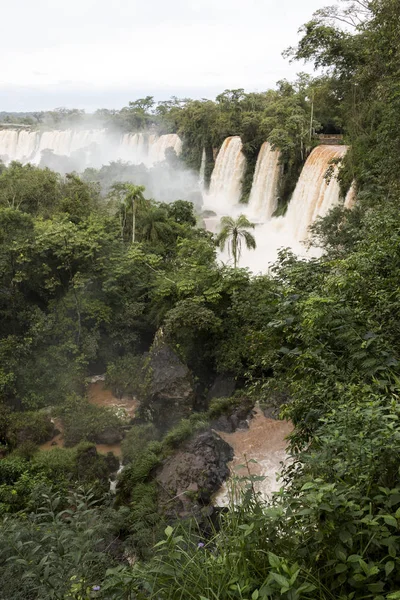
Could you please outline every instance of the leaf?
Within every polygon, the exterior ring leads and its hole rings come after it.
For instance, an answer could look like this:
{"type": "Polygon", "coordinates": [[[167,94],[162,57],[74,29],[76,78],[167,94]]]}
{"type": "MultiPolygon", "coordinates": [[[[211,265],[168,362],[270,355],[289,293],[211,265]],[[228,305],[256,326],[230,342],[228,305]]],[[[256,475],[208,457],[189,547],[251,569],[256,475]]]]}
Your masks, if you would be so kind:
{"type": "Polygon", "coordinates": [[[395,565],[393,561],[388,561],[385,566],[385,570],[386,576],[389,576],[390,574],[394,569],[395,565]]]}
{"type": "Polygon", "coordinates": [[[259,590],[257,589],[255,590],[254,590],[251,597],[252,597],[252,600],[258,600],[259,596],[259,590]]]}
{"type": "Polygon", "coordinates": [[[315,483],[313,482],[307,482],[302,486],[301,491],[310,490],[308,489],[313,489],[315,487],[315,483]]]}
{"type": "Polygon", "coordinates": [[[282,575],[279,574],[274,572],[271,572],[270,575],[280,586],[285,587],[289,589],[290,585],[289,581],[282,575]]]}
{"type": "Polygon", "coordinates": [[[173,528],[171,526],[167,526],[165,530],[164,531],[165,535],[169,538],[173,533],[173,528]]]}
{"type": "Polygon", "coordinates": [[[269,563],[272,568],[279,569],[281,564],[281,559],[276,555],[271,552],[268,552],[268,557],[269,563]]]}
{"type": "Polygon", "coordinates": [[[342,573],[346,571],[347,571],[347,565],[343,564],[338,564],[335,568],[335,573],[340,574],[338,573],[342,573]]]}
{"type": "Polygon", "coordinates": [[[398,524],[397,521],[393,516],[389,515],[384,515],[383,518],[386,524],[393,527],[398,528],[398,524]]]}

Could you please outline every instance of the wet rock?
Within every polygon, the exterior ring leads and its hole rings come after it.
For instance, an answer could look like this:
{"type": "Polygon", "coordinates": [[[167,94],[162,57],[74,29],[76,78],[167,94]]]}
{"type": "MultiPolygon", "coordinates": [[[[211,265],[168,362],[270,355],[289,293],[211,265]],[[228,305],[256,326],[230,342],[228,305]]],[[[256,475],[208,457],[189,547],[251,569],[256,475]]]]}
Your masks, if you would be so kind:
{"type": "Polygon", "coordinates": [[[234,377],[225,375],[218,375],[215,380],[213,384],[207,394],[207,400],[209,403],[212,399],[217,398],[230,397],[235,390],[236,385],[236,381],[234,377]]]}
{"type": "Polygon", "coordinates": [[[273,419],[278,419],[279,415],[282,405],[287,403],[291,400],[288,394],[284,392],[274,392],[268,399],[268,405],[263,407],[263,412],[265,417],[273,419]]]}
{"type": "Polygon", "coordinates": [[[227,464],[233,457],[233,451],[230,445],[213,431],[207,431],[196,436],[191,440],[185,443],[181,449],[165,461],[156,474],[155,478],[159,485],[160,492],[159,501],[164,512],[170,517],[177,517],[181,518],[192,514],[201,516],[202,506],[210,504],[213,495],[220,487],[222,483],[229,475],[227,464]]]}
{"type": "Polygon", "coordinates": [[[120,467],[120,463],[119,458],[115,456],[112,452],[108,452],[106,456],[105,455],[105,460],[109,474],[116,474],[120,467]]]}
{"type": "Polygon", "coordinates": [[[227,413],[222,415],[213,421],[212,424],[213,429],[226,433],[232,433],[238,429],[248,429],[249,425],[249,419],[251,419],[253,415],[253,401],[247,399],[243,399],[240,404],[232,409],[227,413]]]}
{"type": "Polygon", "coordinates": [[[96,443],[100,444],[111,445],[117,444],[121,442],[123,438],[123,434],[120,428],[109,426],[111,427],[106,427],[103,431],[96,433],[95,439],[96,443]]]}
{"type": "Polygon", "coordinates": [[[166,431],[182,419],[189,416],[192,411],[194,400],[194,385],[191,373],[187,366],[183,364],[171,347],[159,341],[150,351],[145,369],[146,388],[145,397],[142,402],[141,411],[149,419],[162,431],[166,431]]]}

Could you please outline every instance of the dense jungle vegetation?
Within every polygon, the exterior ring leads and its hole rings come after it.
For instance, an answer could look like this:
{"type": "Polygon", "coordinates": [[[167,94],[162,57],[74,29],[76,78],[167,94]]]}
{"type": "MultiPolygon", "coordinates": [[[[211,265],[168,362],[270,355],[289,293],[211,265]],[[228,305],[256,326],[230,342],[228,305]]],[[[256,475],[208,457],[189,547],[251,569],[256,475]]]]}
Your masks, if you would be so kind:
{"type": "Polygon", "coordinates": [[[0,439],[3,457],[0,461],[0,534],[1,599],[122,599],[145,598],[209,600],[285,599],[290,600],[395,600],[400,598],[400,323],[400,178],[400,136],[397,124],[400,111],[400,6],[397,0],[356,0],[343,2],[340,9],[321,9],[304,27],[300,44],[286,53],[296,60],[309,60],[325,72],[318,79],[279,84],[277,91],[249,95],[240,90],[225,92],[214,101],[173,101],[154,107],[151,97],[105,117],[129,129],[157,123],[184,136],[186,160],[197,166],[201,148],[217,146],[226,135],[242,135],[248,153],[269,138],[297,165],[310,144],[310,99],[314,100],[317,122],[340,129],[351,147],[340,170],[344,189],[357,180],[357,204],[351,212],[339,206],[313,227],[314,242],[325,249],[323,257],[306,262],[283,249],[271,275],[258,276],[217,263],[214,237],[197,226],[193,207],[185,198],[166,205],[147,199],[144,188],[120,182],[105,197],[96,185],[71,174],[64,178],[47,169],[14,163],[0,170],[0,439]],[[296,425],[289,444],[292,460],[285,470],[281,489],[267,506],[252,491],[251,482],[241,505],[223,513],[214,533],[189,519],[179,523],[161,511],[152,472],[186,438],[205,428],[215,415],[244,401],[269,403],[285,400],[280,412],[296,425]],[[159,337],[177,352],[195,378],[198,403],[193,413],[167,432],[158,429],[145,410],[129,427],[116,414],[88,403],[86,377],[105,371],[107,384],[115,390],[138,395],[146,406],[147,393],[146,354],[159,337]],[[126,465],[115,497],[108,493],[108,476],[115,468],[115,457],[98,455],[93,444],[108,427],[125,431],[123,454],[126,465]],[[235,396],[206,404],[206,392],[217,375],[232,375],[238,383],[235,396]],[[45,452],[37,450],[53,429],[49,414],[63,420],[68,448],[45,452]]]}

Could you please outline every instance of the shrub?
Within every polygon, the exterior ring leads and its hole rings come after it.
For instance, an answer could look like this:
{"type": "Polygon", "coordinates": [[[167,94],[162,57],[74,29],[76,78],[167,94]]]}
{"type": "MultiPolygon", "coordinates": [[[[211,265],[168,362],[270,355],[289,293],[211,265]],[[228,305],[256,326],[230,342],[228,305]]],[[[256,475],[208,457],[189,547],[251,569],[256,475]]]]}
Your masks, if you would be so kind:
{"type": "Polygon", "coordinates": [[[209,408],[207,412],[208,417],[212,419],[218,417],[241,404],[242,400],[241,398],[236,397],[220,397],[214,398],[210,401],[209,408]]]}
{"type": "Polygon", "coordinates": [[[103,443],[115,443],[122,438],[122,422],[114,412],[110,409],[102,407],[98,407],[89,403],[87,399],[74,396],[68,400],[68,402],[61,412],[64,426],[64,440],[67,447],[73,446],[83,441],[103,443]],[[110,437],[110,442],[105,442],[106,436],[110,437]]]}
{"type": "Polygon", "coordinates": [[[105,384],[110,388],[111,388],[117,397],[121,397],[124,395],[133,395],[140,394],[142,383],[142,375],[143,357],[130,354],[118,358],[112,362],[107,367],[105,384]]]}
{"type": "Polygon", "coordinates": [[[207,421],[205,416],[201,414],[191,415],[190,419],[184,419],[166,434],[163,440],[163,444],[166,449],[171,449],[176,448],[184,441],[189,438],[195,433],[207,427],[207,421]]]}
{"type": "Polygon", "coordinates": [[[15,412],[10,414],[10,421],[7,430],[7,440],[13,448],[25,442],[31,442],[38,445],[45,442],[51,438],[54,430],[54,426],[50,419],[46,414],[39,412],[15,412]]]}
{"type": "Polygon", "coordinates": [[[152,441],[157,440],[158,436],[158,432],[156,428],[153,424],[146,424],[134,426],[128,431],[121,445],[122,449],[123,457],[125,463],[134,461],[135,459],[146,445],[152,441]]]}
{"type": "Polygon", "coordinates": [[[40,472],[46,475],[51,480],[55,482],[61,482],[72,478],[76,471],[76,449],[66,449],[57,447],[49,451],[39,451],[33,458],[30,467],[31,471],[36,473],[40,472]]]}

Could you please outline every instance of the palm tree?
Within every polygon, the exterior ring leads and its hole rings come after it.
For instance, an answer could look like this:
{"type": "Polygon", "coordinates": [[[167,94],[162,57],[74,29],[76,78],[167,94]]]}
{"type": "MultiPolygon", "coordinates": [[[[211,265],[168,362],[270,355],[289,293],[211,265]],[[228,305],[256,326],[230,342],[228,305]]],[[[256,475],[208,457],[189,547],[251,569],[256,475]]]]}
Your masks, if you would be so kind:
{"type": "Polygon", "coordinates": [[[136,186],[131,184],[127,184],[128,192],[125,198],[125,204],[127,208],[131,204],[132,214],[132,244],[135,240],[136,216],[137,209],[145,206],[148,202],[144,197],[143,193],[145,190],[145,186],[136,186]]]}
{"type": "Polygon", "coordinates": [[[254,229],[255,224],[250,222],[245,215],[241,214],[236,220],[233,217],[227,216],[222,217],[220,223],[220,232],[216,241],[221,250],[224,250],[226,244],[228,241],[228,254],[233,256],[234,264],[234,268],[236,268],[241,256],[242,246],[243,239],[248,249],[256,249],[256,242],[254,237],[247,229],[254,229]]]}
{"type": "Polygon", "coordinates": [[[166,241],[172,232],[171,226],[168,222],[168,215],[165,209],[154,205],[150,210],[146,211],[140,218],[138,222],[138,234],[141,240],[153,243],[154,244],[160,241],[166,241]]]}
{"type": "Polygon", "coordinates": [[[127,222],[130,212],[132,212],[132,235],[131,233],[132,244],[135,240],[136,220],[136,214],[139,209],[145,209],[149,207],[150,203],[144,196],[145,186],[138,186],[128,183],[119,183],[114,183],[108,196],[111,202],[111,205],[117,206],[117,214],[119,214],[121,231],[121,239],[124,240],[127,233],[127,222]]]}

